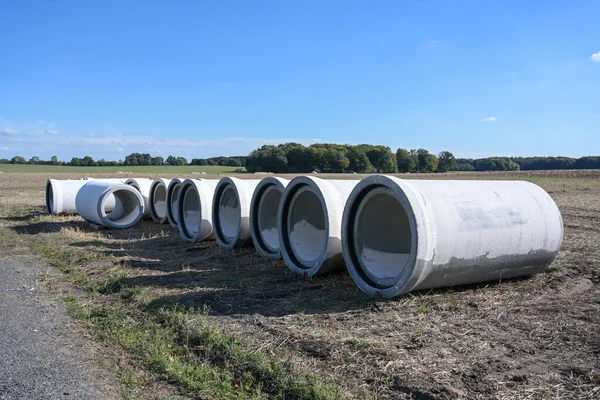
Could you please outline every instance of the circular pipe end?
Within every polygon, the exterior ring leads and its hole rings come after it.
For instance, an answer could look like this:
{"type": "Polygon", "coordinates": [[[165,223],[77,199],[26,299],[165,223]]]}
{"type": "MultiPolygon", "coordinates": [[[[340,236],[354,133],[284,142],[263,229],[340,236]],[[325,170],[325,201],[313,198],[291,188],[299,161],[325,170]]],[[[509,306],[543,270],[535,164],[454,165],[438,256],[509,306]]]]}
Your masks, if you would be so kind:
{"type": "Polygon", "coordinates": [[[49,214],[53,214],[55,210],[54,209],[54,195],[53,184],[51,179],[48,179],[46,186],[46,212],[49,214]]]}
{"type": "Polygon", "coordinates": [[[199,192],[194,182],[190,180],[186,180],[181,185],[179,191],[177,205],[177,218],[179,231],[182,238],[187,241],[193,243],[198,241],[201,229],[202,217],[202,206],[199,192]]]}
{"type": "Polygon", "coordinates": [[[177,204],[179,196],[179,192],[181,187],[182,181],[181,179],[175,178],[170,183],[167,189],[166,209],[167,213],[167,218],[170,224],[174,228],[178,228],[178,210],[177,204]]]}
{"type": "Polygon", "coordinates": [[[283,194],[278,214],[278,229],[281,254],[287,266],[291,270],[308,278],[320,273],[327,254],[329,242],[329,217],[324,196],[319,186],[324,182],[318,178],[306,176],[302,176],[292,179],[283,194]]]}
{"type": "Polygon", "coordinates": [[[212,205],[213,223],[215,238],[221,247],[229,249],[238,246],[241,234],[242,222],[240,197],[237,186],[232,178],[227,177],[221,179],[216,186],[212,205]]]}
{"type": "Polygon", "coordinates": [[[143,198],[139,191],[129,185],[118,185],[111,188],[104,192],[98,204],[98,214],[102,222],[106,227],[118,229],[123,229],[131,227],[138,223],[143,216],[144,204],[143,198]],[[114,196],[115,205],[113,209],[107,213],[107,202],[111,195],[114,196]]]}
{"type": "Polygon", "coordinates": [[[413,288],[418,244],[417,225],[414,210],[398,178],[375,175],[363,179],[350,194],[344,212],[342,223],[342,244],[344,257],[348,271],[359,288],[364,292],[371,295],[386,298],[390,298],[409,291],[413,288]]]}
{"type": "Polygon", "coordinates": [[[164,181],[161,179],[156,179],[152,184],[150,190],[150,208],[149,210],[151,218],[156,222],[163,224],[167,218],[167,188],[164,181]]]}
{"type": "Polygon", "coordinates": [[[262,256],[270,258],[281,258],[281,253],[278,226],[278,214],[279,204],[283,194],[287,181],[280,178],[272,177],[267,177],[258,184],[253,194],[250,209],[250,231],[253,242],[258,253],[262,256]]]}

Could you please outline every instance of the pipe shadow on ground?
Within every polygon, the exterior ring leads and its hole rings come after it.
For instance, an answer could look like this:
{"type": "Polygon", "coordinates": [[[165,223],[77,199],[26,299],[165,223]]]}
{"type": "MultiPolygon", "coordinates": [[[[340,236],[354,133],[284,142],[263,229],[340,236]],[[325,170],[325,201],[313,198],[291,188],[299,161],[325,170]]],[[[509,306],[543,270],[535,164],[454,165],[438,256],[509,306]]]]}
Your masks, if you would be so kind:
{"type": "Polygon", "coordinates": [[[25,225],[14,226],[10,228],[19,234],[34,235],[42,233],[53,233],[60,232],[64,228],[76,228],[82,230],[88,229],[89,226],[90,225],[83,221],[68,221],[54,222],[42,221],[40,222],[32,223],[25,225]]]}
{"type": "MultiPolygon", "coordinates": [[[[166,296],[156,299],[149,304],[151,309],[180,306],[199,308],[207,307],[211,315],[243,315],[258,314],[277,317],[295,313],[318,314],[349,311],[369,306],[377,309],[379,302],[405,301],[406,295],[390,300],[375,299],[364,294],[359,290],[346,272],[335,273],[307,280],[291,272],[281,260],[271,260],[260,257],[253,248],[230,250],[221,249],[215,242],[192,244],[184,242],[177,236],[171,235],[137,239],[144,236],[134,232],[120,231],[122,241],[96,240],[70,243],[74,247],[80,247],[117,257],[124,268],[131,269],[125,276],[113,281],[104,288],[104,293],[117,293],[126,288],[137,287],[167,289],[170,293],[166,296]]],[[[476,290],[488,286],[495,286],[497,281],[414,293],[408,296],[417,297],[423,295],[476,290]]],[[[113,239],[115,233],[111,231],[108,235],[113,239]]]]}

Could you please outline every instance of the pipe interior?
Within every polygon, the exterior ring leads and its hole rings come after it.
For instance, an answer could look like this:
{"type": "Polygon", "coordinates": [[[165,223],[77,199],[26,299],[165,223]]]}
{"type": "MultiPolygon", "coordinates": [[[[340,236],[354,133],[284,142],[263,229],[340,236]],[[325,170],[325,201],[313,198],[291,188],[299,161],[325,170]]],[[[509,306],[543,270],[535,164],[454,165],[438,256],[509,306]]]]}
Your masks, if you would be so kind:
{"type": "Polygon", "coordinates": [[[264,244],[266,246],[272,251],[277,252],[280,248],[277,223],[279,202],[282,196],[282,192],[276,185],[272,185],[267,188],[262,196],[259,204],[257,221],[258,223],[258,230],[264,244]]]}
{"type": "Polygon", "coordinates": [[[153,195],[153,206],[155,215],[158,219],[162,219],[166,217],[166,200],[167,194],[166,190],[165,185],[159,183],[155,185],[153,195]]]}
{"type": "Polygon", "coordinates": [[[178,221],[179,217],[177,211],[176,213],[176,208],[180,190],[181,188],[181,184],[176,184],[172,189],[171,200],[169,205],[169,209],[171,214],[171,216],[176,223],[178,223],[178,221]]]}
{"type": "Polygon", "coordinates": [[[221,233],[223,237],[221,238],[223,241],[230,242],[234,240],[238,236],[241,224],[241,211],[238,196],[235,190],[231,185],[227,185],[225,189],[223,190],[219,200],[218,220],[221,233]]]}
{"type": "Polygon", "coordinates": [[[355,217],[354,238],[354,249],[361,268],[372,279],[381,282],[387,279],[393,279],[400,275],[407,266],[411,253],[412,233],[407,213],[402,205],[389,188],[379,188],[372,191],[363,198],[360,204],[355,217]]]}
{"type": "Polygon", "coordinates": [[[180,221],[183,231],[187,233],[190,238],[195,237],[198,233],[200,229],[201,219],[201,207],[199,195],[190,185],[183,195],[182,202],[180,208],[181,209],[182,221],[180,221]]]}
{"type": "Polygon", "coordinates": [[[53,207],[54,199],[53,189],[52,185],[50,181],[47,182],[46,191],[46,206],[49,214],[52,214],[54,211],[53,207]]]}
{"type": "Polygon", "coordinates": [[[141,205],[139,201],[139,198],[136,193],[129,190],[121,189],[117,189],[111,193],[114,197],[114,208],[110,212],[110,207],[106,205],[111,201],[106,201],[111,194],[107,195],[103,204],[103,213],[114,225],[121,226],[126,226],[134,223],[140,214],[141,212],[141,205]]]}
{"type": "Polygon", "coordinates": [[[291,249],[298,261],[308,267],[325,252],[327,244],[327,240],[326,217],[320,199],[316,194],[312,192],[310,187],[307,185],[297,191],[290,202],[288,214],[287,235],[291,249]]]}

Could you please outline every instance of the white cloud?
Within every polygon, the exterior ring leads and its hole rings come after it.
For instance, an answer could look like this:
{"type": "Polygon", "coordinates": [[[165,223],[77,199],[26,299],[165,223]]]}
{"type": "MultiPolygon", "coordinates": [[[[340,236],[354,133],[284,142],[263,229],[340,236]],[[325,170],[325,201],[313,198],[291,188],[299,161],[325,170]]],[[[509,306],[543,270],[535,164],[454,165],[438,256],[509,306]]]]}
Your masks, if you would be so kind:
{"type": "Polygon", "coordinates": [[[493,117],[489,117],[487,118],[481,119],[481,122],[497,122],[497,118],[492,116],[493,117]]]}
{"type": "Polygon", "coordinates": [[[10,149],[10,148],[5,146],[1,146],[0,149],[0,151],[9,151],[10,149]]]}
{"type": "Polygon", "coordinates": [[[600,62],[600,52],[596,52],[598,53],[593,54],[590,59],[595,62],[600,62]]]}
{"type": "Polygon", "coordinates": [[[61,133],[57,130],[50,129],[46,129],[44,134],[53,135],[55,136],[60,134],[61,133]]]}
{"type": "Polygon", "coordinates": [[[0,129],[0,133],[7,135],[17,135],[18,133],[19,132],[14,129],[10,128],[5,128],[1,130],[0,129]]]}
{"type": "Polygon", "coordinates": [[[124,152],[124,149],[120,148],[118,148],[117,151],[120,152],[124,152]]]}
{"type": "Polygon", "coordinates": [[[434,40],[430,40],[429,43],[429,45],[434,45],[438,42],[434,40]]]}

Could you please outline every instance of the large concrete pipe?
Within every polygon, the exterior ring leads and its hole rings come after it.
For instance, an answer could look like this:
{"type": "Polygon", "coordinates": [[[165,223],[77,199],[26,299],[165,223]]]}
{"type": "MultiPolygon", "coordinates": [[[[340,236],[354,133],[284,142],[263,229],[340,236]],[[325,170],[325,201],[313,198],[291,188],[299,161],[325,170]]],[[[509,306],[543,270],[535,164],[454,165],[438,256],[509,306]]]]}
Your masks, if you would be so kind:
{"type": "Polygon", "coordinates": [[[131,178],[126,180],[126,184],[130,185],[140,192],[144,200],[144,204],[143,217],[151,218],[150,215],[150,206],[151,208],[150,199],[150,191],[153,181],[152,179],[142,178],[131,178]]]}
{"type": "Polygon", "coordinates": [[[540,187],[526,181],[457,181],[403,180],[388,176],[375,175],[363,179],[355,188],[348,199],[343,218],[343,244],[344,256],[349,272],[360,289],[368,294],[389,298],[415,290],[444,287],[530,275],[543,270],[553,261],[561,246],[563,237],[563,226],[560,212],[551,197],[540,187]]]}
{"type": "Polygon", "coordinates": [[[181,186],[183,179],[176,178],[171,180],[167,189],[167,218],[170,224],[173,228],[177,228],[178,224],[177,217],[178,219],[177,206],[177,202],[179,198],[179,194],[181,186]]]}
{"type": "Polygon", "coordinates": [[[282,256],[288,267],[293,271],[307,277],[335,270],[344,268],[342,252],[341,237],[342,216],[345,203],[350,193],[359,181],[355,180],[326,180],[309,176],[300,176],[291,180],[283,194],[278,213],[278,230],[282,256]]]}
{"type": "Polygon", "coordinates": [[[212,202],[216,187],[219,180],[187,179],[181,185],[179,192],[179,199],[177,203],[177,216],[179,232],[182,238],[190,242],[195,242],[205,240],[213,237],[212,208],[212,202]]]}
{"type": "Polygon", "coordinates": [[[149,210],[149,214],[154,221],[162,224],[166,222],[167,218],[167,190],[171,180],[169,179],[157,178],[152,183],[150,189],[149,201],[150,205],[149,210]]]}
{"type": "MultiPolygon", "coordinates": [[[[46,186],[45,196],[46,200],[46,212],[49,214],[77,214],[76,203],[76,197],[80,188],[91,180],[96,180],[92,178],[84,178],[86,179],[72,180],[64,180],[48,179],[46,186]]],[[[104,181],[119,182],[124,182],[126,179],[100,179],[104,181]]]]}
{"type": "Polygon", "coordinates": [[[259,254],[266,257],[273,258],[281,258],[277,221],[279,204],[286,186],[290,180],[276,177],[268,177],[261,180],[255,189],[251,200],[250,211],[250,229],[252,240],[259,254]]]}
{"type": "Polygon", "coordinates": [[[245,180],[229,177],[225,177],[220,180],[216,188],[212,205],[213,221],[213,225],[216,239],[220,246],[229,249],[248,245],[252,242],[249,223],[250,205],[253,193],[260,180],[245,180]]]}
{"type": "Polygon", "coordinates": [[[89,222],[111,228],[127,228],[133,226],[142,218],[143,214],[144,200],[141,194],[133,187],[123,183],[94,180],[83,185],[76,195],[76,205],[77,211],[83,219],[89,222]]]}

